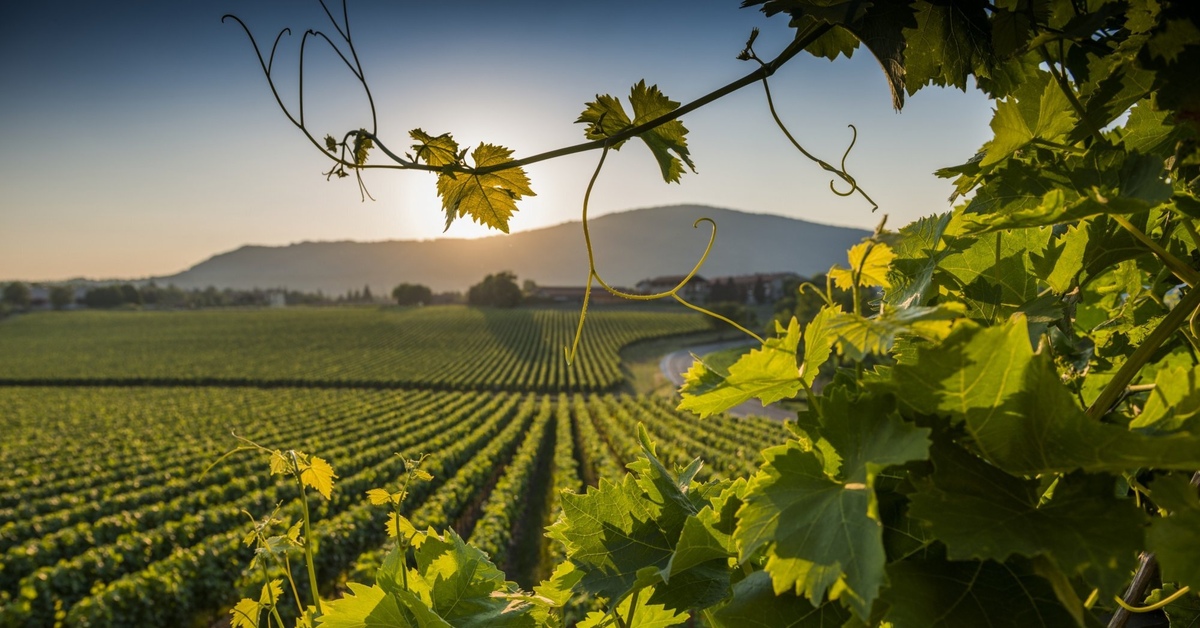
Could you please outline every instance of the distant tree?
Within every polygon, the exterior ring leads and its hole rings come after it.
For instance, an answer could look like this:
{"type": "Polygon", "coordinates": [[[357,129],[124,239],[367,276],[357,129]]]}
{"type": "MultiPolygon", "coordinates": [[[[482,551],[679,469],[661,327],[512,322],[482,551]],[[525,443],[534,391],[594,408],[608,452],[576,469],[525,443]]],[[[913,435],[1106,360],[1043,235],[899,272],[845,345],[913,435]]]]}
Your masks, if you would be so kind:
{"type": "MultiPolygon", "coordinates": [[[[709,311],[725,317],[748,328],[756,327],[758,323],[756,314],[740,301],[724,301],[720,302],[709,303],[705,306],[709,311]]],[[[715,317],[708,320],[714,329],[728,329],[728,325],[715,317]]]]}
{"type": "Polygon", "coordinates": [[[4,288],[3,295],[4,302],[16,308],[21,309],[28,308],[31,302],[32,296],[32,292],[28,284],[18,281],[10,283],[4,288]]]}
{"type": "Polygon", "coordinates": [[[140,293],[136,287],[131,284],[122,284],[119,288],[122,298],[123,303],[141,305],[142,303],[142,298],[140,293]]]}
{"type": "Polygon", "coordinates": [[[516,307],[522,300],[521,288],[516,283],[517,276],[508,270],[486,276],[482,282],[471,287],[468,292],[467,301],[470,306],[516,307]]]}
{"type": "Polygon", "coordinates": [[[533,279],[527,279],[522,282],[522,291],[523,295],[527,298],[531,296],[538,291],[538,285],[533,279]]]}
{"type": "Polygon", "coordinates": [[[74,289],[69,286],[56,285],[51,288],[49,294],[49,300],[52,307],[56,310],[61,310],[74,303],[74,289]]]}
{"type": "Polygon", "coordinates": [[[84,296],[84,302],[87,307],[92,308],[113,308],[118,307],[124,303],[122,292],[119,286],[112,285],[89,289],[84,296]]]}
{"type": "Polygon", "coordinates": [[[432,302],[433,296],[431,289],[425,285],[417,284],[402,283],[394,288],[392,292],[392,296],[399,305],[407,305],[428,304],[432,302]]]}
{"type": "Polygon", "coordinates": [[[365,302],[373,302],[374,298],[369,285],[365,285],[362,293],[361,300],[365,302]]]}

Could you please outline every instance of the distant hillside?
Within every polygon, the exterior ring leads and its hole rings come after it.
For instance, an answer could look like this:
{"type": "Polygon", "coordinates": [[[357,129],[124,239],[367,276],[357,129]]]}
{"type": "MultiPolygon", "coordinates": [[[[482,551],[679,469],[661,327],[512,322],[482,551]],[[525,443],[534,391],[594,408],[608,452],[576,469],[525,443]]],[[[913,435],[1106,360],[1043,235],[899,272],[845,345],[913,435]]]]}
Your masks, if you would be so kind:
{"type": "MultiPolygon", "coordinates": [[[[464,290],[487,274],[506,269],[546,286],[583,285],[587,272],[586,253],[579,221],[546,228],[477,239],[442,239],[425,241],[343,242],[307,242],[285,246],[246,246],[213,257],[177,275],[154,278],[160,284],[172,283],[182,288],[225,287],[239,289],[276,287],[339,294],[368,285],[379,294],[402,282],[422,283],[437,291],[464,290]]],[[[869,233],[864,230],[823,225],[790,218],[693,205],[640,209],[598,217],[589,221],[598,268],[607,281],[616,286],[631,286],[643,278],[687,272],[702,253],[710,232],[707,224],[693,230],[691,224],[700,217],[714,218],[719,229],[715,248],[700,273],[705,277],[770,272],[790,271],[808,275],[826,271],[833,263],[845,263],[845,250],[869,233]]]]}

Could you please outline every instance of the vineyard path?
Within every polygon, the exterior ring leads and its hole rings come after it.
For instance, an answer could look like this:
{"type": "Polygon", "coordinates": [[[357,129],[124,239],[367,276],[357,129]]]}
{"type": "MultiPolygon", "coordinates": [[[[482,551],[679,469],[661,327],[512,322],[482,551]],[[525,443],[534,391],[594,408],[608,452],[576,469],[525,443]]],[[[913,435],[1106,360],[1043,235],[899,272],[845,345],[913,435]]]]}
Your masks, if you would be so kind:
{"type": "MultiPolygon", "coordinates": [[[[679,350],[664,355],[660,361],[660,369],[663,374],[676,388],[684,383],[684,373],[689,370],[694,360],[693,356],[701,356],[725,349],[756,344],[753,339],[746,339],[699,345],[679,350]]],[[[765,406],[757,399],[752,399],[726,411],[729,415],[739,417],[757,416],[779,421],[794,420],[797,415],[793,412],[777,406],[765,406]]]]}

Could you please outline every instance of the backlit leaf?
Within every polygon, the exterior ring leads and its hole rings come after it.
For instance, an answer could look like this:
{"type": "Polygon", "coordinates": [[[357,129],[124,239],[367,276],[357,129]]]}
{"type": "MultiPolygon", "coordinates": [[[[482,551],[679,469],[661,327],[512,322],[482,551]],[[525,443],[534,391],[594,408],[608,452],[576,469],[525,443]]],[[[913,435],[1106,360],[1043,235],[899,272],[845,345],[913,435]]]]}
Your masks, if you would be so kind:
{"type": "MultiPolygon", "coordinates": [[[[446,229],[457,217],[469,216],[477,223],[508,233],[509,219],[517,209],[516,202],[527,196],[536,196],[529,186],[529,180],[522,167],[511,167],[486,174],[453,173],[445,172],[438,175],[437,189],[446,213],[446,229]]],[[[510,149],[495,145],[481,143],[471,154],[474,168],[482,168],[510,161],[512,153],[510,149]]]]}

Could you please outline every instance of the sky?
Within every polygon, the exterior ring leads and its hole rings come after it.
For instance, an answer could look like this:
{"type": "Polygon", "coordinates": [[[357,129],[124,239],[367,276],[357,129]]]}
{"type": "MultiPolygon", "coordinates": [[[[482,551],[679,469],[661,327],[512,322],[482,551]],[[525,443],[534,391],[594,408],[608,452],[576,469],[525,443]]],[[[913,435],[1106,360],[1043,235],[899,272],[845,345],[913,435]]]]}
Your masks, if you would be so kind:
{"type": "MultiPolygon", "coordinates": [[[[213,255],[247,244],[280,245],[304,241],[423,239],[495,234],[462,218],[446,231],[432,173],[374,170],[363,176],[374,201],[363,202],[353,178],[325,181],[329,163],[284,116],[270,92],[245,31],[220,17],[229,12],[243,18],[266,53],[280,28],[289,27],[272,67],[285,104],[297,111],[300,34],[311,27],[338,37],[316,0],[114,0],[107,2],[47,1],[5,4],[0,11],[0,280],[50,281],[71,278],[136,278],[177,273],[213,255]]],[[[763,30],[754,47],[763,58],[772,58],[793,37],[785,16],[768,17],[733,0],[609,0],[602,2],[406,1],[349,3],[350,30],[376,106],[380,136],[393,149],[407,149],[409,129],[451,134],[464,147],[486,142],[508,146],[520,157],[582,142],[584,126],[573,122],[597,93],[626,98],[632,85],[643,78],[675,101],[688,102],[755,69],[736,58],[753,26],[763,30]]],[[[591,198],[591,215],[669,204],[702,204],[870,229],[887,213],[889,228],[949,209],[950,184],[931,172],[968,160],[988,137],[991,106],[979,93],[930,88],[909,98],[902,113],[895,113],[880,67],[864,48],[834,63],[802,53],[776,73],[770,84],[780,116],[809,151],[837,164],[856,124],[859,139],[845,166],[881,207],[875,214],[860,196],[838,197],[829,192],[829,176],[797,152],[772,122],[761,85],[751,85],[682,118],[697,173],[687,172],[679,184],[664,184],[651,153],[637,140],[610,155],[591,198]]],[[[316,41],[305,50],[305,122],[318,138],[370,125],[364,91],[328,47],[316,41]]],[[[536,195],[521,202],[509,228],[517,232],[579,219],[584,189],[600,155],[594,150],[527,167],[536,195]]]]}

